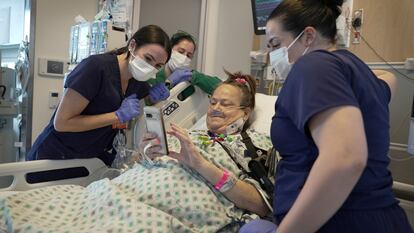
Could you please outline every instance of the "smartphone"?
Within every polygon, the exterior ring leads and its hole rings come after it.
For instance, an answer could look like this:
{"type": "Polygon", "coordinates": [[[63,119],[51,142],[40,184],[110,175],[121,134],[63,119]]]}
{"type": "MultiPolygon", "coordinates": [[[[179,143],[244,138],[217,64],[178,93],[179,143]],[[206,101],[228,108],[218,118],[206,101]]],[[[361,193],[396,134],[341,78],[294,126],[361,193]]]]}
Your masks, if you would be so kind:
{"type": "Polygon", "coordinates": [[[146,123],[147,131],[156,134],[160,140],[160,143],[161,149],[160,153],[167,155],[169,153],[164,123],[163,115],[160,108],[153,106],[145,106],[144,109],[144,118],[146,123]]]}

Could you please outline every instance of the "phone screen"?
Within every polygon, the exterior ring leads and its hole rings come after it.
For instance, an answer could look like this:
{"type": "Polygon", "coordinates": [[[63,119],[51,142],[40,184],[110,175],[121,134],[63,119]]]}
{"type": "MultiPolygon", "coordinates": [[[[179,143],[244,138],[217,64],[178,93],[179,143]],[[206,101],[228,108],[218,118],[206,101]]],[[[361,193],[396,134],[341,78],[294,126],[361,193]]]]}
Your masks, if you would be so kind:
{"type": "Polygon", "coordinates": [[[156,134],[160,140],[161,151],[160,152],[166,155],[169,153],[168,148],[163,117],[162,113],[160,109],[160,108],[152,106],[145,106],[144,109],[144,118],[146,123],[147,131],[156,134]]]}

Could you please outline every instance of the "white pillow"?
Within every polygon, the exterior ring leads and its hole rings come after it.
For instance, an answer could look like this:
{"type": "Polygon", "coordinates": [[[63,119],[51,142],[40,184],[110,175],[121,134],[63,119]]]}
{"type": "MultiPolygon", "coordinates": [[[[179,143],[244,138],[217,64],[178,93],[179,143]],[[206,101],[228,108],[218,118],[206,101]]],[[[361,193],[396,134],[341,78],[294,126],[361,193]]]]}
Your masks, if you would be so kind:
{"type": "Polygon", "coordinates": [[[206,115],[208,114],[204,114],[190,129],[191,130],[207,130],[206,119],[206,115]]]}
{"type": "MultiPolygon", "coordinates": [[[[251,118],[252,123],[250,128],[254,129],[259,132],[263,133],[266,135],[270,136],[270,131],[271,121],[274,114],[274,108],[277,96],[271,96],[260,93],[256,93],[256,102],[255,109],[251,118]]],[[[191,128],[193,130],[207,130],[206,121],[206,114],[198,120],[191,128]]]]}
{"type": "Polygon", "coordinates": [[[255,100],[255,109],[252,116],[252,123],[250,128],[254,129],[259,132],[263,133],[266,135],[270,136],[270,129],[272,118],[274,115],[275,104],[277,97],[278,96],[273,96],[267,95],[260,93],[256,93],[255,100]]]}

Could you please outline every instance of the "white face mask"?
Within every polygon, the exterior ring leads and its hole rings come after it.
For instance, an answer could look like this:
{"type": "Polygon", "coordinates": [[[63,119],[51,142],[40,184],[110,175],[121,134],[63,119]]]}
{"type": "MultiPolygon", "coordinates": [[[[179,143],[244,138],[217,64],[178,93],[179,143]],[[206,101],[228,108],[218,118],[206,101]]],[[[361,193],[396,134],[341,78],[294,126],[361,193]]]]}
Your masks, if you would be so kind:
{"type": "MultiPolygon", "coordinates": [[[[290,71],[292,65],[289,61],[288,53],[288,49],[301,37],[304,32],[303,30],[293,41],[288,47],[282,47],[273,51],[269,53],[270,62],[277,75],[280,79],[286,79],[290,71]]],[[[303,55],[307,52],[308,48],[309,47],[307,47],[302,55],[303,55]]]]}
{"type": "Polygon", "coordinates": [[[155,75],[158,71],[158,70],[144,60],[138,56],[133,55],[133,54],[130,50],[130,53],[133,58],[130,59],[128,66],[129,70],[134,78],[138,81],[146,81],[155,76],[155,75]]]}
{"type": "Polygon", "coordinates": [[[234,122],[226,127],[226,134],[229,135],[233,134],[237,132],[241,131],[245,123],[244,119],[242,118],[244,117],[241,117],[234,122]]]}
{"type": "Polygon", "coordinates": [[[186,56],[176,51],[172,51],[171,57],[168,62],[168,66],[171,70],[172,71],[179,68],[187,68],[190,66],[191,60],[186,56]]]}

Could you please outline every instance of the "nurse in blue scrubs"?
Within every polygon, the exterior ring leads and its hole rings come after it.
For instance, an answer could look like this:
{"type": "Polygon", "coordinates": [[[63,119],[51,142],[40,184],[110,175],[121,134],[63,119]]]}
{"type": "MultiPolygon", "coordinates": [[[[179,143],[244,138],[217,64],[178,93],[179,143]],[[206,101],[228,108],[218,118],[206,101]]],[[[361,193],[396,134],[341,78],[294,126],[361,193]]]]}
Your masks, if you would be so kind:
{"type": "Polygon", "coordinates": [[[336,29],[336,20],[340,13],[341,0],[284,0],[271,14],[266,25],[268,42],[270,50],[270,61],[278,76],[287,78],[275,106],[275,115],[272,120],[271,131],[272,142],[282,157],[277,169],[273,204],[275,224],[261,220],[245,225],[241,232],[270,232],[285,233],[297,232],[350,233],[413,233],[405,213],[394,196],[392,189],[393,180],[388,167],[390,161],[388,156],[390,139],[389,132],[389,110],[388,105],[394,92],[395,78],[391,75],[377,75],[361,60],[349,51],[336,49],[335,45],[336,29]]]}
{"type": "MultiPolygon", "coordinates": [[[[159,27],[154,25],[148,25],[138,30],[128,42],[124,48],[104,54],[90,56],[82,61],[68,76],[65,85],[65,93],[58,107],[47,126],[39,136],[27,156],[27,160],[91,158],[96,157],[102,160],[106,165],[110,166],[117,152],[112,147],[114,137],[118,131],[117,126],[126,122],[139,115],[139,100],[147,96],[153,103],[169,97],[169,91],[164,84],[155,85],[151,87],[146,81],[155,75],[158,71],[168,60],[171,54],[171,48],[168,35],[159,27]]],[[[64,174],[66,179],[71,174],[64,174]]]]}

